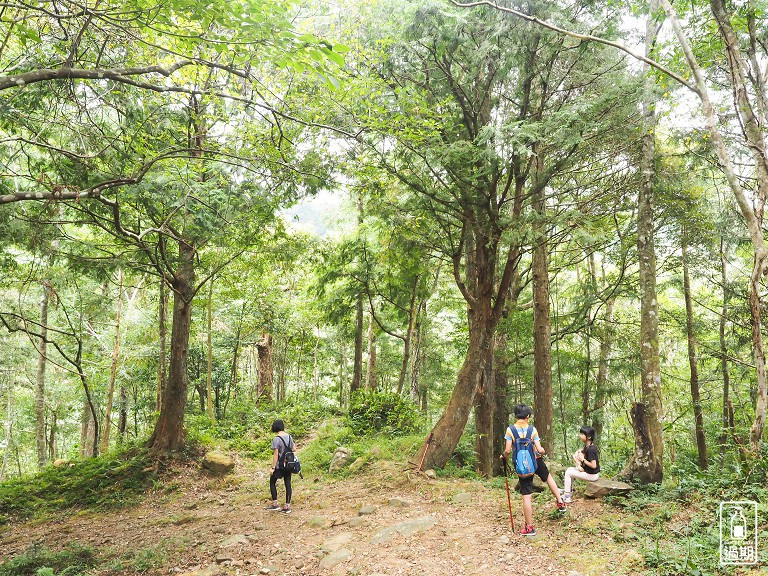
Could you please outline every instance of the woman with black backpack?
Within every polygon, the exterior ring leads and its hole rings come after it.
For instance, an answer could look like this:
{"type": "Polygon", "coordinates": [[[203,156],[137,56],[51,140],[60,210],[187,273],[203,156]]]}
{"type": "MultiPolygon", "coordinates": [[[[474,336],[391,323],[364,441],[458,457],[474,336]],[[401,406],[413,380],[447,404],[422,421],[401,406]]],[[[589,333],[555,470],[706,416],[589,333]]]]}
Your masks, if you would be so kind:
{"type": "Polygon", "coordinates": [[[284,456],[286,452],[292,452],[295,448],[293,439],[285,430],[284,422],[280,419],[276,419],[271,426],[271,431],[276,434],[272,442],[271,447],[273,451],[272,466],[270,469],[270,491],[272,500],[271,505],[267,507],[267,510],[274,511],[280,511],[286,514],[291,514],[291,501],[292,493],[291,480],[292,472],[286,469],[281,465],[284,460],[284,456]],[[285,505],[281,507],[278,502],[277,487],[277,482],[281,477],[284,481],[286,494],[286,501],[285,505]]]}

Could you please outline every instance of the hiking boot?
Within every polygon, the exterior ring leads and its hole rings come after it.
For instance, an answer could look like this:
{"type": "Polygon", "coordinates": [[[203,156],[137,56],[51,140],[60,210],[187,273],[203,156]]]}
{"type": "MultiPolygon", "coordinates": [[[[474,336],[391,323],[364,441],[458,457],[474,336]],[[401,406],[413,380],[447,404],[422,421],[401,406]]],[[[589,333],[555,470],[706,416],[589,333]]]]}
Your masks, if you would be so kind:
{"type": "Polygon", "coordinates": [[[282,509],[281,506],[280,506],[276,504],[272,504],[266,508],[266,510],[271,511],[278,511],[282,509]]]}
{"type": "Polygon", "coordinates": [[[564,513],[567,511],[567,506],[566,502],[563,501],[561,502],[556,503],[557,509],[559,512],[564,513]]]}
{"type": "Polygon", "coordinates": [[[287,506],[283,506],[280,511],[285,514],[289,514],[291,513],[291,509],[290,506],[286,505],[287,506]]]}
{"type": "Polygon", "coordinates": [[[563,493],[562,497],[562,501],[565,503],[570,503],[572,502],[571,493],[565,492],[567,493],[563,493]]]}
{"type": "Polygon", "coordinates": [[[519,531],[520,535],[527,536],[535,536],[536,532],[534,526],[530,525],[532,526],[527,526],[519,531]]]}

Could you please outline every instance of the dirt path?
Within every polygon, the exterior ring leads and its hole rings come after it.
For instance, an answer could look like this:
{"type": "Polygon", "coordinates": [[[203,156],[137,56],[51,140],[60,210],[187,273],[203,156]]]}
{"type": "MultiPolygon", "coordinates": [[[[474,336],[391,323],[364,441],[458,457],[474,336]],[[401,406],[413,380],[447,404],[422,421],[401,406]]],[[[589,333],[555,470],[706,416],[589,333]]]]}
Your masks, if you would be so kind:
{"type": "MultiPolygon", "coordinates": [[[[555,513],[552,499],[540,495],[534,502],[538,537],[524,538],[511,533],[505,492],[472,480],[411,478],[398,464],[380,463],[364,475],[335,481],[295,480],[293,513],[289,515],[264,510],[269,497],[266,470],[246,470],[252,463],[240,462],[240,473],[219,480],[191,467],[182,471],[174,484],[148,496],[140,506],[107,513],[71,513],[45,523],[30,522],[0,527],[0,559],[10,559],[36,543],[57,550],[73,542],[96,549],[104,560],[96,571],[100,575],[146,574],[249,575],[255,574],[352,575],[481,575],[514,573],[521,564],[531,566],[530,575],[575,576],[638,574],[626,566],[625,551],[597,530],[605,509],[600,503],[578,499],[564,517],[555,513]],[[587,566],[579,558],[584,537],[576,534],[585,526],[593,527],[589,538],[605,550],[587,566]],[[371,514],[359,515],[362,507],[372,508],[371,514]]],[[[512,493],[516,524],[522,521],[519,496],[512,493]]]]}

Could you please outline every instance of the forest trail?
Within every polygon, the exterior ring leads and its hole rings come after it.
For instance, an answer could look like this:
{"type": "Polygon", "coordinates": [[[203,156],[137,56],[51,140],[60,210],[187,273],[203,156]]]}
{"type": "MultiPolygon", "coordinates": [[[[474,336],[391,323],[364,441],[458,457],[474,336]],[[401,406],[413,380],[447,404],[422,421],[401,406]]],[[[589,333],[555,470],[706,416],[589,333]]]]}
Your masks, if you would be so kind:
{"type": "MultiPolygon", "coordinates": [[[[97,575],[136,574],[136,562],[141,559],[147,567],[141,574],[177,574],[201,576],[274,574],[279,575],[479,575],[515,573],[521,564],[532,567],[525,572],[532,575],[581,576],[641,574],[633,568],[639,554],[625,545],[615,545],[609,531],[601,529],[601,523],[614,521],[608,507],[597,501],[576,499],[565,516],[555,512],[552,497],[539,496],[533,499],[537,537],[527,539],[511,532],[505,491],[477,481],[452,478],[429,479],[408,473],[400,463],[378,462],[362,474],[338,480],[295,479],[293,511],[290,515],[264,510],[269,500],[267,470],[255,469],[253,461],[241,460],[235,474],[218,479],[191,465],[177,471],[177,477],[149,495],[139,505],[109,512],[70,512],[45,522],[35,521],[0,527],[0,560],[12,558],[38,543],[56,551],[74,542],[97,550],[100,558],[111,558],[100,564],[97,575]],[[585,537],[590,541],[591,561],[584,562],[585,537]],[[120,559],[133,561],[130,571],[120,567],[120,559]]],[[[512,493],[516,529],[522,521],[520,496],[512,493]]]]}

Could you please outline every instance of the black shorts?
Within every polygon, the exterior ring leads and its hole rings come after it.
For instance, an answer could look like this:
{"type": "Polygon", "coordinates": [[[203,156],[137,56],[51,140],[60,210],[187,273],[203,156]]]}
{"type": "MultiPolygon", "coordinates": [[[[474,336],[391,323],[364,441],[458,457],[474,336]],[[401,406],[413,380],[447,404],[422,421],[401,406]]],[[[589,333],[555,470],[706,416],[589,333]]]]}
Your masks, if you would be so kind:
{"type": "MultiPolygon", "coordinates": [[[[533,475],[522,478],[519,478],[519,483],[520,493],[523,495],[529,495],[533,493],[533,475]]],[[[546,483],[550,474],[548,469],[542,458],[537,458],[537,469],[535,473],[542,481],[546,483]]]]}

